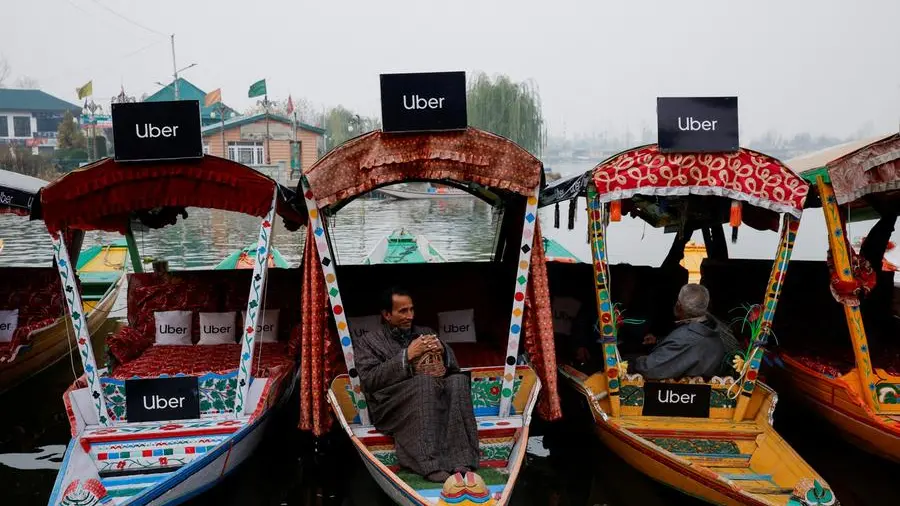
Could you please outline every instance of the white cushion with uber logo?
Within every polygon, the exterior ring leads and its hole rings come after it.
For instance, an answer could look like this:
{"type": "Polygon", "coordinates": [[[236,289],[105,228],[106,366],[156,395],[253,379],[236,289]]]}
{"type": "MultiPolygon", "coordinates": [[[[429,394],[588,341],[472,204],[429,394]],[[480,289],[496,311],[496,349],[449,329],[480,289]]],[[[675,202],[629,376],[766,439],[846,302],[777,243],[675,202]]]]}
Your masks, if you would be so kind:
{"type": "Polygon", "coordinates": [[[573,331],[572,327],[578,313],[581,308],[581,302],[574,298],[562,296],[552,298],[553,325],[555,333],[564,335],[571,336],[573,331]]]}
{"type": "MultiPolygon", "coordinates": [[[[256,342],[278,342],[278,325],[280,310],[276,309],[274,310],[270,309],[261,311],[258,316],[256,331],[256,342]]],[[[246,311],[242,311],[242,321],[246,322],[246,311]]]]}
{"type": "Polygon", "coordinates": [[[347,317],[352,339],[356,339],[377,331],[382,328],[382,317],[379,315],[372,315],[368,316],[347,317]]]}
{"type": "Polygon", "coordinates": [[[236,342],[236,335],[235,312],[210,313],[202,312],[198,314],[201,328],[199,345],[232,344],[236,342]]]}
{"type": "Polygon", "coordinates": [[[18,317],[19,309],[13,310],[0,310],[0,342],[11,342],[13,335],[18,327],[18,317]]]}
{"type": "Polygon", "coordinates": [[[191,331],[192,323],[192,311],[161,311],[154,313],[156,328],[155,344],[160,345],[192,345],[192,335],[191,331]]]}
{"type": "Polygon", "coordinates": [[[467,309],[465,310],[451,311],[443,312],[438,314],[439,328],[439,335],[442,340],[446,342],[476,342],[476,335],[474,325],[474,309],[467,309]]]}

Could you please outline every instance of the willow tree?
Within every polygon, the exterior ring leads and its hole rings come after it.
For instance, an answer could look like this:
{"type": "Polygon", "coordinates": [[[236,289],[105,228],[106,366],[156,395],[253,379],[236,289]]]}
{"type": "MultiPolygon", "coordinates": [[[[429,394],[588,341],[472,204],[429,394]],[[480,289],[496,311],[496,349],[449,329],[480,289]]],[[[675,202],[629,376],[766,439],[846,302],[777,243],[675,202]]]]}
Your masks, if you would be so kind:
{"type": "Polygon", "coordinates": [[[484,73],[476,73],[467,86],[467,109],[469,125],[509,138],[535,155],[540,155],[546,139],[540,96],[534,81],[514,82],[506,75],[499,75],[492,79],[484,73]]]}

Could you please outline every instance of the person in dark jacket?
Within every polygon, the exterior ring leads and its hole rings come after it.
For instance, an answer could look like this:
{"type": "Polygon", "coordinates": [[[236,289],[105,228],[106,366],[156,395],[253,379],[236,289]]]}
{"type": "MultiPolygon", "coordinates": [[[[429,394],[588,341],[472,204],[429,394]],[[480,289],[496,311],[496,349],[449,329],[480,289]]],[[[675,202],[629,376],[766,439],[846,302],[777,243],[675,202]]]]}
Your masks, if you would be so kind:
{"type": "Polygon", "coordinates": [[[726,352],[726,347],[721,334],[723,330],[717,320],[708,316],[707,311],[710,298],[707,288],[698,284],[686,284],[680,289],[674,310],[677,321],[675,329],[659,341],[650,354],[638,357],[634,362],[633,371],[639,373],[646,379],[654,380],[665,379],[675,379],[685,376],[713,376],[720,372],[726,352]]]}

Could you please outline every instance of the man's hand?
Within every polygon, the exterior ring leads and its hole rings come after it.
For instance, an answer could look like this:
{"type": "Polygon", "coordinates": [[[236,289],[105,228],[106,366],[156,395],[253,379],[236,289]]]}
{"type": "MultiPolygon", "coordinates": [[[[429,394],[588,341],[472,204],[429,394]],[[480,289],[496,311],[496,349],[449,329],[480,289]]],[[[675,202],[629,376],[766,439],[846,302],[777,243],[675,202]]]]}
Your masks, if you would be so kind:
{"type": "Polygon", "coordinates": [[[643,344],[646,345],[655,345],[657,342],[657,337],[650,333],[649,333],[644,336],[643,340],[643,344]]]}
{"type": "Polygon", "coordinates": [[[424,336],[428,341],[429,351],[436,351],[443,352],[443,344],[437,336],[433,335],[424,336]]]}
{"type": "Polygon", "coordinates": [[[413,361],[417,359],[428,351],[429,351],[429,343],[425,336],[420,336],[411,342],[407,349],[407,357],[409,361],[413,361]]]}

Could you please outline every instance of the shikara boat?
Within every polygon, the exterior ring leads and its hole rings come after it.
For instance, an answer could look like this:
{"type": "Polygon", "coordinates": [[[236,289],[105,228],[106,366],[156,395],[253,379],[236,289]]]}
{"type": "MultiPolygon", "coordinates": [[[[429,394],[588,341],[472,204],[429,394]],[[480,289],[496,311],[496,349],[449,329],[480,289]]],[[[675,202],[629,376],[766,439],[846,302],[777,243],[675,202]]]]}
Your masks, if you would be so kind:
{"type": "Polygon", "coordinates": [[[828,233],[830,265],[817,263],[802,285],[794,284],[785,288],[786,303],[797,302],[791,314],[795,325],[779,331],[781,342],[776,362],[786,373],[778,376],[844,436],[863,450],[900,463],[900,367],[896,320],[890,303],[895,291],[892,272],[882,270],[884,243],[879,258],[864,259],[864,251],[856,252],[849,242],[847,223],[875,219],[884,220],[892,226],[899,201],[897,189],[900,185],[900,135],[894,134],[842,145],[790,161],[788,165],[813,184],[816,191],[814,205],[821,205],[828,233]]]}
{"type": "Polygon", "coordinates": [[[380,240],[364,260],[364,264],[384,264],[445,262],[445,258],[435,249],[424,235],[415,235],[403,229],[394,231],[380,240]]]}
{"type": "MultiPolygon", "coordinates": [[[[18,310],[16,327],[8,341],[0,342],[0,393],[7,391],[54,364],[72,352],[74,339],[65,321],[61,287],[54,268],[44,267],[0,267],[0,310],[18,310]]],[[[111,264],[96,267],[89,261],[78,272],[80,285],[91,287],[91,297],[85,297],[82,311],[86,316],[87,335],[92,335],[103,325],[116,300],[120,287],[124,264],[117,255],[110,255],[111,264]],[[103,278],[102,282],[93,283],[95,276],[103,278]]],[[[16,214],[26,219],[30,215],[38,192],[46,181],[16,173],[0,170],[0,213],[16,214]]],[[[92,249],[88,249],[79,258],[92,259],[92,249]]],[[[76,233],[71,239],[76,245],[81,240],[76,233]]]]}
{"type": "MultiPolygon", "coordinates": [[[[817,505],[838,503],[828,485],[772,428],[772,416],[778,396],[757,379],[808,187],[806,183],[775,159],[744,148],[732,153],[689,154],[661,152],[657,145],[646,145],[613,156],[583,175],[559,182],[542,198],[542,206],[583,195],[587,198],[593,265],[592,274],[583,273],[580,295],[592,292],[597,314],[599,372],[587,370],[585,365],[560,365],[560,376],[587,400],[600,439],[629,464],[654,479],[694,497],[716,504],[775,505],[817,505]],[[735,369],[735,376],[697,377],[653,382],[628,371],[620,353],[619,322],[634,309],[616,301],[625,291],[610,291],[618,283],[640,287],[654,298],[653,308],[673,308],[679,287],[687,281],[687,270],[676,265],[693,230],[702,230],[712,256],[721,257],[725,247],[723,223],[737,227],[744,223],[759,229],[779,230],[779,213],[781,237],[766,288],[756,294],[763,302],[746,308],[752,329],[749,345],[735,369]],[[666,226],[677,234],[670,254],[659,268],[608,264],[606,233],[608,223],[618,221],[627,213],[657,227],[666,226]],[[673,394],[681,401],[673,405],[673,394]]],[[[575,275],[551,278],[551,293],[569,295],[575,275]]],[[[732,288],[704,278],[713,301],[726,297],[732,288]]]]}
{"type": "Polygon", "coordinates": [[[295,205],[295,193],[249,167],[222,158],[206,156],[198,160],[130,164],[104,159],[71,172],[40,190],[41,215],[51,236],[70,325],[77,338],[77,350],[85,372],[62,397],[73,433],[48,502],[52,505],[117,504],[139,505],[177,504],[207,490],[240,465],[255,450],[274,411],[290,394],[296,377],[299,342],[299,270],[281,269],[269,271],[266,255],[271,245],[275,215],[281,216],[289,230],[306,219],[295,205]],[[234,270],[143,272],[140,261],[132,261],[135,272],[128,275],[128,323],[105,340],[110,354],[108,368],[98,364],[88,341],[88,323],[83,313],[81,289],[75,281],[64,237],[73,231],[100,230],[124,233],[133,259],[139,259],[130,227],[135,221],[152,228],[174,224],[187,206],[245,213],[260,218],[254,269],[234,270]],[[217,344],[195,343],[201,335],[201,312],[221,314],[220,330],[231,325],[239,341],[224,339],[217,344]],[[158,341],[157,327],[177,327],[182,324],[155,323],[160,312],[185,311],[191,325],[164,331],[183,333],[179,346],[158,341]],[[271,333],[272,342],[259,342],[258,332],[271,333]],[[277,309],[281,313],[273,329],[271,312],[277,309]]]}
{"type": "Polygon", "coordinates": [[[304,341],[312,352],[303,355],[301,428],[322,435],[332,422],[319,392],[328,385],[326,400],[372,476],[390,498],[402,505],[463,504],[508,504],[524,460],[532,411],[536,404],[542,416],[552,419],[560,416],[555,386],[555,360],[543,246],[537,216],[537,195],[541,182],[541,162],[505,138],[471,128],[463,131],[398,136],[377,131],[359,137],[338,147],[305,171],[300,187],[309,209],[310,225],[304,256],[304,341]],[[418,323],[438,328],[439,312],[474,310],[475,343],[450,343],[461,366],[471,374],[472,396],[482,457],[477,472],[453,476],[441,487],[398,467],[393,438],[378,431],[370,420],[366,399],[354,362],[355,318],[380,314],[372,294],[399,281],[415,295],[418,323]],[[503,226],[493,261],[365,265],[335,265],[332,239],[323,218],[332,216],[353,199],[382,186],[409,180],[451,183],[494,205],[501,205],[503,226]],[[523,364],[519,359],[520,344],[524,344],[529,360],[523,364]],[[333,322],[320,316],[330,305],[333,322]],[[343,364],[346,374],[337,374],[343,364]]]}

